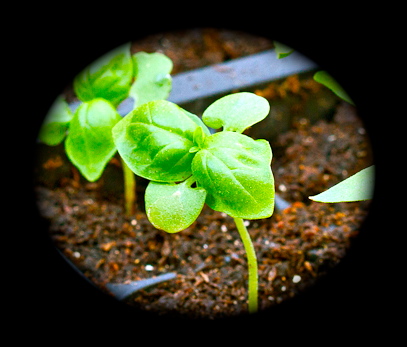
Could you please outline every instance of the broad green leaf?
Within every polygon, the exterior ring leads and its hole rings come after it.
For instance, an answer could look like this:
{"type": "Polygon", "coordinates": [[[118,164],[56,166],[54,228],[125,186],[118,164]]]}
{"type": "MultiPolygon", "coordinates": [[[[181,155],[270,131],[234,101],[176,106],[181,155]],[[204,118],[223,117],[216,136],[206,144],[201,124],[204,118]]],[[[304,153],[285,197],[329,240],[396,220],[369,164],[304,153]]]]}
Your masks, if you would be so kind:
{"type": "Polygon", "coordinates": [[[332,91],[339,97],[345,101],[353,105],[354,105],[353,101],[352,100],[346,92],[337,82],[332,76],[325,71],[319,71],[314,74],[314,80],[322,84],[328,88],[332,91]]]}
{"type": "Polygon", "coordinates": [[[133,75],[133,65],[130,52],[130,44],[125,44],[109,52],[91,64],[75,77],[73,85],[75,93],[81,101],[89,101],[96,98],[103,98],[109,101],[115,106],[128,97],[129,92],[133,75]]]}
{"type": "Polygon", "coordinates": [[[73,114],[69,108],[65,100],[60,95],[55,101],[51,107],[41,127],[39,134],[39,140],[44,143],[50,146],[55,146],[61,143],[64,139],[66,135],[69,124],[73,116],[73,114]]]}
{"type": "Polygon", "coordinates": [[[121,118],[111,103],[103,99],[95,99],[91,101],[82,103],[76,111],[71,121],[68,135],[65,144],[66,153],[71,161],[80,171],[86,179],[92,182],[99,179],[107,163],[113,156],[116,151],[111,132],[113,127],[121,118]]]}
{"type": "Polygon", "coordinates": [[[162,183],[151,181],[146,188],[145,196],[146,210],[149,221],[157,228],[170,233],[178,232],[187,228],[194,222],[200,213],[205,202],[206,194],[205,189],[198,187],[192,188],[190,179],[178,184],[172,183],[162,183]]]}
{"type": "Polygon", "coordinates": [[[281,59],[290,55],[290,54],[294,52],[295,51],[291,48],[279,42],[275,41],[273,41],[276,54],[278,59],[281,59]]]}
{"type": "Polygon", "coordinates": [[[133,55],[134,73],[135,81],[131,87],[130,96],[134,98],[135,102],[135,107],[139,106],[147,102],[155,100],[166,99],[171,91],[172,83],[172,79],[170,75],[173,65],[171,59],[160,53],[153,53],[139,52],[133,55]]]}
{"type": "Polygon", "coordinates": [[[333,186],[327,190],[317,195],[308,197],[312,200],[326,203],[347,202],[368,200],[372,198],[374,185],[374,164],[362,170],[339,183],[333,186]]]}
{"type": "Polygon", "coordinates": [[[148,102],[138,107],[122,119],[113,129],[113,137],[120,155],[132,171],[136,174],[150,180],[162,182],[173,182],[182,181],[191,175],[191,163],[195,153],[191,153],[190,149],[195,146],[194,139],[195,130],[199,125],[180,107],[168,101],[162,100],[148,102]]]}
{"type": "Polygon", "coordinates": [[[261,121],[268,115],[270,108],[268,101],[264,98],[252,93],[244,92],[227,95],[219,99],[210,105],[204,112],[202,118],[204,123],[210,127],[217,129],[223,126],[223,130],[241,133],[250,126],[261,121]]]}
{"type": "Polygon", "coordinates": [[[255,140],[245,135],[227,131],[214,134],[206,138],[203,148],[195,155],[192,164],[193,174],[197,181],[208,193],[206,202],[212,209],[226,213],[231,216],[237,218],[253,219],[266,218],[272,215],[274,207],[274,179],[270,167],[272,155],[269,143],[265,140],[255,140]]]}

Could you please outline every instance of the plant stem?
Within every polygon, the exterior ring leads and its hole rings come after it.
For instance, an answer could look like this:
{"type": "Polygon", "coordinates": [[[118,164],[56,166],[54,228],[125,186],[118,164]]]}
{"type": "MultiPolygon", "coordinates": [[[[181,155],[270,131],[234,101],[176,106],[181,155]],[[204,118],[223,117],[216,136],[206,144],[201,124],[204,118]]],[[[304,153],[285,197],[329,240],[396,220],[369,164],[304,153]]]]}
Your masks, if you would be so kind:
{"type": "Polygon", "coordinates": [[[125,206],[125,210],[127,215],[131,215],[134,214],[134,206],[136,199],[136,182],[134,173],[131,170],[124,161],[125,160],[121,159],[123,172],[124,176],[124,188],[125,206]]]}
{"type": "Polygon", "coordinates": [[[239,232],[241,238],[246,252],[248,264],[248,303],[249,313],[253,313],[257,312],[258,308],[258,277],[257,260],[255,250],[249,234],[244,224],[243,219],[239,218],[234,218],[235,223],[239,232]]]}

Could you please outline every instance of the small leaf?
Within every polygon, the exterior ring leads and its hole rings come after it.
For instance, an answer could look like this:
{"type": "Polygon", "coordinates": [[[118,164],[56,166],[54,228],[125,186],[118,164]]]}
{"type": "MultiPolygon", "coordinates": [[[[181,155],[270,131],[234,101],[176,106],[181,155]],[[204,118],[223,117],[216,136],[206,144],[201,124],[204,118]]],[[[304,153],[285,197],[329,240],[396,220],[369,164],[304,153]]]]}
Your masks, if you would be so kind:
{"type": "Polygon", "coordinates": [[[194,134],[198,124],[191,119],[184,110],[169,101],[158,100],[149,102],[138,107],[122,119],[113,129],[113,137],[120,155],[132,171],[138,175],[147,179],[160,182],[171,182],[182,181],[191,175],[191,163],[195,153],[191,153],[190,149],[194,146],[194,134]]]}
{"type": "Polygon", "coordinates": [[[374,177],[374,164],[362,170],[339,183],[333,186],[327,190],[317,195],[308,197],[312,200],[320,202],[328,203],[345,202],[369,200],[373,197],[374,177]]]}
{"type": "Polygon", "coordinates": [[[227,95],[219,99],[209,106],[204,112],[202,118],[204,123],[210,127],[217,129],[223,126],[223,130],[241,133],[250,126],[261,121],[268,115],[270,108],[268,101],[264,98],[252,93],[244,92],[227,95]]]}
{"type": "Polygon", "coordinates": [[[355,104],[353,102],[349,96],[345,91],[337,82],[332,76],[325,71],[319,71],[314,74],[314,80],[322,84],[328,88],[332,91],[339,97],[345,101],[353,105],[355,104]]]}
{"type": "Polygon", "coordinates": [[[205,139],[204,147],[195,156],[192,163],[193,174],[197,181],[208,193],[206,202],[212,209],[229,214],[231,217],[250,219],[266,218],[272,215],[274,207],[274,180],[270,166],[272,155],[269,143],[264,140],[254,140],[248,136],[227,131],[214,134],[205,139]]]}
{"type": "Polygon", "coordinates": [[[149,221],[157,228],[170,233],[178,232],[187,228],[194,222],[199,215],[203,207],[205,201],[206,195],[205,189],[197,187],[192,189],[190,179],[179,184],[171,183],[162,183],[151,181],[147,186],[145,194],[146,210],[149,221]]]}
{"type": "Polygon", "coordinates": [[[295,51],[291,48],[279,42],[275,41],[273,41],[276,54],[278,59],[281,59],[290,55],[290,54],[294,52],[295,51]]]}
{"type": "Polygon", "coordinates": [[[171,59],[160,53],[153,53],[139,52],[133,55],[134,73],[135,81],[132,86],[129,95],[134,98],[136,107],[153,100],[167,99],[172,87],[172,79],[170,75],[173,65],[171,59]]]}
{"type": "Polygon", "coordinates": [[[65,100],[60,96],[55,101],[51,107],[41,127],[39,134],[39,140],[44,143],[50,146],[55,146],[61,143],[64,139],[66,135],[69,124],[73,116],[73,114],[69,108],[65,100]]]}
{"type": "Polygon", "coordinates": [[[115,107],[128,96],[133,76],[133,65],[130,52],[130,45],[129,43],[116,48],[95,61],[75,77],[73,85],[75,92],[81,101],[89,101],[96,98],[103,98],[110,101],[115,107]]]}
{"type": "Polygon", "coordinates": [[[66,153],[72,162],[88,180],[92,182],[99,179],[107,163],[113,156],[116,151],[116,148],[112,138],[111,132],[113,127],[121,118],[112,105],[107,101],[103,99],[96,99],[81,104],[76,111],[72,119],[68,135],[65,144],[66,153]]]}

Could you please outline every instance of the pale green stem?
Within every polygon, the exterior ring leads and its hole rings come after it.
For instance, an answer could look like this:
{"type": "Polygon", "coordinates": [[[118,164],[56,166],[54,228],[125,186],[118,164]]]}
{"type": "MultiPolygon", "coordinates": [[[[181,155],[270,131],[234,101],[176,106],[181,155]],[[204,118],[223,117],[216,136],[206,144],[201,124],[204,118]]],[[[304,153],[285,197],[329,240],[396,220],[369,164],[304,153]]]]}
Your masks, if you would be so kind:
{"type": "Polygon", "coordinates": [[[248,265],[248,303],[249,313],[253,313],[257,312],[258,308],[258,277],[257,260],[255,250],[249,234],[244,224],[243,219],[239,218],[234,218],[235,223],[239,232],[241,238],[246,252],[248,265]]]}
{"type": "Polygon", "coordinates": [[[134,214],[134,206],[136,199],[136,182],[134,173],[131,170],[124,161],[125,160],[121,159],[124,178],[124,188],[125,206],[125,210],[127,215],[131,215],[134,214]]]}

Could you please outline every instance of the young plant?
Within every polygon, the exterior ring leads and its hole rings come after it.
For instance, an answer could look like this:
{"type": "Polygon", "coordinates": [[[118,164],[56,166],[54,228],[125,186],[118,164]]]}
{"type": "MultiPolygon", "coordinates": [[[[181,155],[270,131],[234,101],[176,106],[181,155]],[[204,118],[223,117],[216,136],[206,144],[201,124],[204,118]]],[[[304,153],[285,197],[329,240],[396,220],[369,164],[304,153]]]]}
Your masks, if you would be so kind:
{"type": "Polygon", "coordinates": [[[265,140],[255,140],[242,134],[245,129],[262,120],[268,115],[270,107],[266,99],[251,93],[235,93],[219,99],[208,107],[203,114],[202,119],[172,103],[164,100],[148,102],[134,110],[113,127],[113,138],[119,153],[128,166],[135,174],[150,180],[145,193],[146,214],[155,227],[170,233],[176,233],[189,227],[199,215],[205,203],[214,210],[226,213],[234,219],[247,254],[249,278],[249,291],[248,298],[249,312],[256,312],[258,307],[258,281],[256,256],[250,236],[242,219],[257,219],[270,217],[274,209],[274,180],[271,169],[272,152],[269,143],[265,140]],[[222,131],[211,134],[208,127],[216,129],[223,127],[222,131]]]}
{"type": "MultiPolygon", "coordinates": [[[[130,44],[126,44],[110,52],[94,62],[77,75],[73,82],[74,91],[82,103],[73,114],[62,96],[58,98],[50,110],[39,133],[39,140],[48,145],[53,146],[57,145],[65,139],[65,148],[68,158],[88,181],[93,182],[100,178],[107,164],[117,151],[111,132],[112,128],[121,118],[116,109],[121,102],[130,96],[134,101],[134,108],[148,101],[167,98],[171,89],[171,79],[172,61],[163,54],[139,52],[131,56],[130,44]]],[[[136,181],[133,173],[122,160],[124,179],[125,205],[127,214],[133,213],[136,196],[136,181]]]]}

